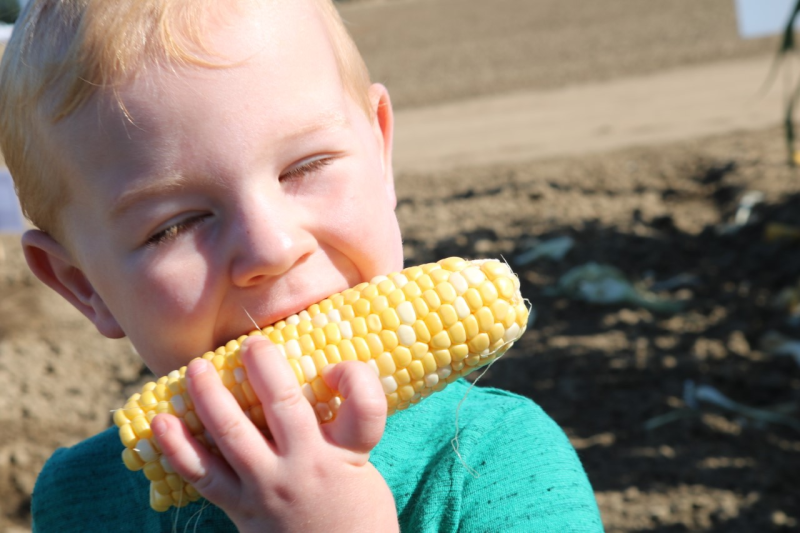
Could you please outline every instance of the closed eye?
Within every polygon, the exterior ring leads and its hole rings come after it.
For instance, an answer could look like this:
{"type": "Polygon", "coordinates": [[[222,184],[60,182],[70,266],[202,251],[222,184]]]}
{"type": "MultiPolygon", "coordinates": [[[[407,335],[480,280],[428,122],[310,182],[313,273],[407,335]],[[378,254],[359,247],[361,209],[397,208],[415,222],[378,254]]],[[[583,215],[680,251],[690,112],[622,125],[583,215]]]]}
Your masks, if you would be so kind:
{"type": "Polygon", "coordinates": [[[159,231],[148,238],[145,244],[148,246],[155,246],[166,243],[176,238],[180,235],[197,227],[201,223],[207,219],[210,215],[206,214],[191,216],[167,227],[159,231]]]}
{"type": "Polygon", "coordinates": [[[319,170],[324,167],[330,164],[334,161],[334,158],[329,156],[319,156],[319,157],[308,160],[300,165],[294,167],[283,173],[280,177],[281,180],[290,180],[295,179],[319,170]]]}

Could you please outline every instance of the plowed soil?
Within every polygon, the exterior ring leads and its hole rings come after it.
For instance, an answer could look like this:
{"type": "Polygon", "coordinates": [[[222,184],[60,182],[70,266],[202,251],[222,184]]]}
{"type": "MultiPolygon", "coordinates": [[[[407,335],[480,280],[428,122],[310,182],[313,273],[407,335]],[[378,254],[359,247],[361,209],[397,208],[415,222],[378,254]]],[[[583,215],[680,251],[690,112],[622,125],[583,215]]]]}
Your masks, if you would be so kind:
{"type": "MultiPolygon", "coordinates": [[[[774,222],[800,226],[800,173],[788,167],[777,116],[774,129],[742,131],[648,147],[628,146],[603,153],[425,172],[397,169],[398,215],[404,234],[407,265],[451,256],[503,256],[521,275],[523,291],[538,313],[537,321],[521,342],[481,378],[480,384],[505,388],[533,398],[565,429],[587,469],[608,531],[696,532],[800,531],[800,432],[787,423],[762,422],[705,402],[687,403],[685,393],[689,384],[710,385],[740,404],[774,410],[800,421],[800,365],[790,357],[771,355],[761,344],[768,331],[800,339],[800,328],[774,300],[781,290],[800,283],[799,241],[764,239],[765,227],[774,222]],[[558,279],[571,268],[590,262],[613,265],[638,286],[656,288],[660,297],[682,301],[683,310],[670,316],[627,305],[594,305],[551,293],[558,279]],[[545,259],[525,265],[517,259],[537,241],[567,235],[576,243],[563,260],[545,259]],[[727,230],[746,191],[764,193],[745,226],[727,230]]],[[[769,56],[775,40],[739,41],[731,2],[676,0],[656,4],[627,0],[592,2],[553,0],[394,0],[345,3],[342,9],[375,78],[388,86],[399,109],[514,91],[548,90],[742,57],[769,56]]],[[[0,504],[0,531],[29,531],[30,497],[38,470],[56,447],[73,444],[109,426],[111,410],[151,377],[127,342],[102,339],[84,318],[29,274],[15,235],[0,235],[0,504]]]]}

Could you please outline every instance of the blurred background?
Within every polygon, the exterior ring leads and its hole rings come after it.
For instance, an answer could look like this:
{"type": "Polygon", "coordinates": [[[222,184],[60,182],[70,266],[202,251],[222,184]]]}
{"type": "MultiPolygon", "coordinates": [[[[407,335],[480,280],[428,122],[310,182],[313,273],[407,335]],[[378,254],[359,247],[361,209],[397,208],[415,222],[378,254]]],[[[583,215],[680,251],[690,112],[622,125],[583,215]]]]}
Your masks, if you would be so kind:
{"type": "MultiPolygon", "coordinates": [[[[800,175],[789,163],[782,119],[799,70],[790,54],[767,84],[794,0],[664,0],[656,3],[637,0],[354,0],[337,3],[375,79],[389,87],[396,113],[395,160],[399,215],[408,265],[450,256],[503,256],[517,271],[538,318],[521,342],[481,379],[481,385],[506,388],[534,399],[563,427],[584,462],[608,532],[725,532],[800,531],[800,175]]],[[[30,496],[38,469],[57,446],[71,445],[109,426],[110,412],[150,377],[127,342],[102,339],[72,308],[42,287],[27,271],[19,247],[19,219],[6,176],[0,175],[0,205],[7,223],[0,237],[0,498],[0,531],[30,531],[30,496]]]]}

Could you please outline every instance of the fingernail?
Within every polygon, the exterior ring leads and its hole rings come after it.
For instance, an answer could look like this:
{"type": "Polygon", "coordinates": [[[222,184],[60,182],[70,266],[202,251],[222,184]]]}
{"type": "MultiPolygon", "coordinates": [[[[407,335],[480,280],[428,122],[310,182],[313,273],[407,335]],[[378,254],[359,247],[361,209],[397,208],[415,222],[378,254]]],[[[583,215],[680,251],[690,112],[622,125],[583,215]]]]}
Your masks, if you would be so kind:
{"type": "Polygon", "coordinates": [[[155,417],[151,423],[150,427],[152,431],[156,437],[161,437],[165,434],[167,430],[167,426],[166,422],[159,417],[155,417]]]}
{"type": "Polygon", "coordinates": [[[249,350],[251,345],[261,343],[266,341],[267,339],[260,334],[256,334],[249,337],[244,341],[241,349],[243,354],[249,350]]]}
{"type": "Polygon", "coordinates": [[[207,370],[208,366],[206,361],[202,359],[195,359],[189,363],[186,372],[187,377],[192,378],[203,373],[207,370]]]}

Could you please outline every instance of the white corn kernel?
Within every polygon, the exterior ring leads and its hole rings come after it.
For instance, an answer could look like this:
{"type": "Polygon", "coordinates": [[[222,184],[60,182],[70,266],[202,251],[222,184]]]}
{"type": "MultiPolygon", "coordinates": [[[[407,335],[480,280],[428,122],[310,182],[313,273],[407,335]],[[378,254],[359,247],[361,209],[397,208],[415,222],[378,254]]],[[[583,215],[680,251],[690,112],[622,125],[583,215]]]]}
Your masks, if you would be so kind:
{"type": "Polygon", "coordinates": [[[405,324],[398,327],[397,332],[397,336],[400,344],[407,347],[411,347],[415,343],[417,339],[416,334],[414,330],[411,326],[405,324]]]}
{"type": "Polygon", "coordinates": [[[451,284],[459,296],[463,294],[470,287],[467,281],[461,273],[456,272],[451,274],[448,280],[451,284]]]}
{"type": "Polygon", "coordinates": [[[342,339],[348,339],[348,340],[353,338],[353,332],[351,323],[348,321],[344,321],[339,324],[339,326],[342,339]]]}
{"type": "Polygon", "coordinates": [[[380,379],[380,380],[384,390],[385,394],[390,394],[396,391],[398,387],[398,384],[393,376],[386,376],[380,379]]]}
{"type": "Polygon", "coordinates": [[[300,366],[305,376],[307,382],[311,382],[317,375],[317,370],[312,357],[307,355],[302,355],[299,360],[300,366]]]}

